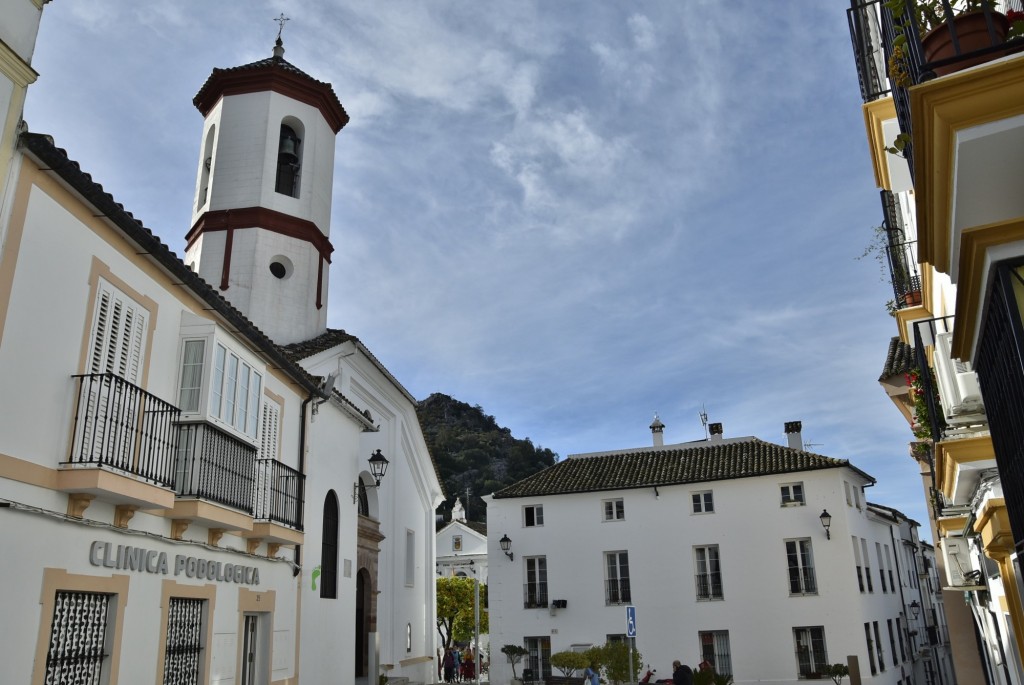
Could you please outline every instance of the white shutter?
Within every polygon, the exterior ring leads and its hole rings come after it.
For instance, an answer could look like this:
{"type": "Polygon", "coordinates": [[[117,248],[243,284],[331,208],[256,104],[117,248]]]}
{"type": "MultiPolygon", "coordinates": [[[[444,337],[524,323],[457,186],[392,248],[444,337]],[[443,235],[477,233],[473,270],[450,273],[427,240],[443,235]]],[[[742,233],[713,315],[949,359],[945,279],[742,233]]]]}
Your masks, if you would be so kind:
{"type": "Polygon", "coordinates": [[[258,459],[279,459],[278,449],[279,443],[279,428],[281,408],[276,402],[268,399],[264,399],[262,410],[260,449],[258,455],[258,459]]]}
{"type": "MultiPolygon", "coordinates": [[[[77,424],[74,459],[94,463],[99,462],[130,470],[134,465],[137,421],[140,410],[137,399],[112,378],[82,379],[88,390],[80,399],[79,415],[85,418],[77,424]]],[[[86,374],[112,374],[134,385],[138,384],[143,364],[149,312],[109,282],[99,278],[91,332],[86,374]]]]}

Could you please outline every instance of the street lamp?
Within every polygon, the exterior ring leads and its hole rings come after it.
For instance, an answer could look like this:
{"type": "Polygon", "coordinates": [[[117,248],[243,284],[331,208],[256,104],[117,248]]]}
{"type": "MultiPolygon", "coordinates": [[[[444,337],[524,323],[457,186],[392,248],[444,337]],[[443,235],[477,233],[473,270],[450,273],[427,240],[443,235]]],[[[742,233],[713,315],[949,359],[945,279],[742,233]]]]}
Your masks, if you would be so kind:
{"type": "Polygon", "coordinates": [[[914,619],[917,620],[920,614],[921,606],[917,600],[915,599],[909,606],[914,619]]]}
{"type": "Polygon", "coordinates": [[[514,561],[513,553],[509,551],[511,547],[511,541],[509,537],[505,534],[499,541],[500,548],[510,560],[514,561]]]}
{"type": "Polygon", "coordinates": [[[831,515],[826,511],[828,510],[823,510],[822,514],[819,517],[821,524],[824,528],[826,532],[827,539],[830,539],[830,533],[831,515]]]}
{"type": "Polygon", "coordinates": [[[364,484],[358,479],[353,486],[353,502],[358,501],[360,488],[373,487],[379,488],[382,480],[386,473],[389,462],[383,455],[380,449],[377,449],[368,460],[370,465],[370,472],[376,483],[372,486],[364,484]]]}

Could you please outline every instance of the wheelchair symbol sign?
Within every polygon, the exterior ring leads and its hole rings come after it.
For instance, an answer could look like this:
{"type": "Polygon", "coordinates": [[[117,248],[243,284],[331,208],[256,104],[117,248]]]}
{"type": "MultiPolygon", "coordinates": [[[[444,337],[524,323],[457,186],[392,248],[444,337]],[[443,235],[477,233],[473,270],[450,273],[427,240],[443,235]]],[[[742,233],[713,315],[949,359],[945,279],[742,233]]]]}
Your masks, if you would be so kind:
{"type": "Polygon", "coordinates": [[[627,637],[636,637],[636,610],[635,606],[626,606],[626,633],[627,637]]]}

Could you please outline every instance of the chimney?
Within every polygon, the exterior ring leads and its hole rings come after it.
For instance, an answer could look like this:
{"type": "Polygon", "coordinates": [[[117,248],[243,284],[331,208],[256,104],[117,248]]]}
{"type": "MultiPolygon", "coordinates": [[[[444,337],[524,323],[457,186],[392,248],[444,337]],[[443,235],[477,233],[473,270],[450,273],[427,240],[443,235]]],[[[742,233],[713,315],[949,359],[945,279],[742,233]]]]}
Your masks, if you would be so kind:
{"type": "Polygon", "coordinates": [[[663,432],[665,425],[661,422],[657,413],[655,413],[653,422],[650,427],[653,439],[653,446],[658,447],[663,446],[663,432]]]}
{"type": "Polygon", "coordinates": [[[802,432],[802,422],[798,421],[792,421],[784,423],[784,430],[788,439],[788,447],[795,450],[803,450],[802,432]]]}
{"type": "Polygon", "coordinates": [[[723,423],[712,423],[708,425],[710,437],[709,435],[709,442],[721,442],[723,437],[723,423]]]}

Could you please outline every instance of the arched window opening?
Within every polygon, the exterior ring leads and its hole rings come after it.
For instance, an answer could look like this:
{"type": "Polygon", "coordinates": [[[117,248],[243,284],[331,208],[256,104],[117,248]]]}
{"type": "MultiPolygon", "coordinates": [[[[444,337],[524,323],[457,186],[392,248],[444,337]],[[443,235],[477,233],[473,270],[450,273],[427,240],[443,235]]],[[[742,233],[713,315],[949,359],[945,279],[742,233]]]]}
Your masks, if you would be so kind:
{"type": "Polygon", "coordinates": [[[293,126],[283,123],[280,128],[280,134],[277,161],[276,192],[293,197],[299,197],[301,169],[301,139],[293,126]]]}
{"type": "Polygon", "coordinates": [[[337,496],[334,491],[330,489],[325,499],[323,517],[320,586],[320,598],[337,599],[337,571],[338,563],[339,509],[337,496]]]}
{"type": "Polygon", "coordinates": [[[209,192],[210,180],[213,162],[213,144],[216,126],[210,126],[204,146],[203,151],[197,206],[197,211],[207,204],[209,197],[209,192]]]}
{"type": "Polygon", "coordinates": [[[369,500],[366,487],[360,478],[358,486],[358,513],[363,516],[370,517],[369,504],[369,500]]]}

